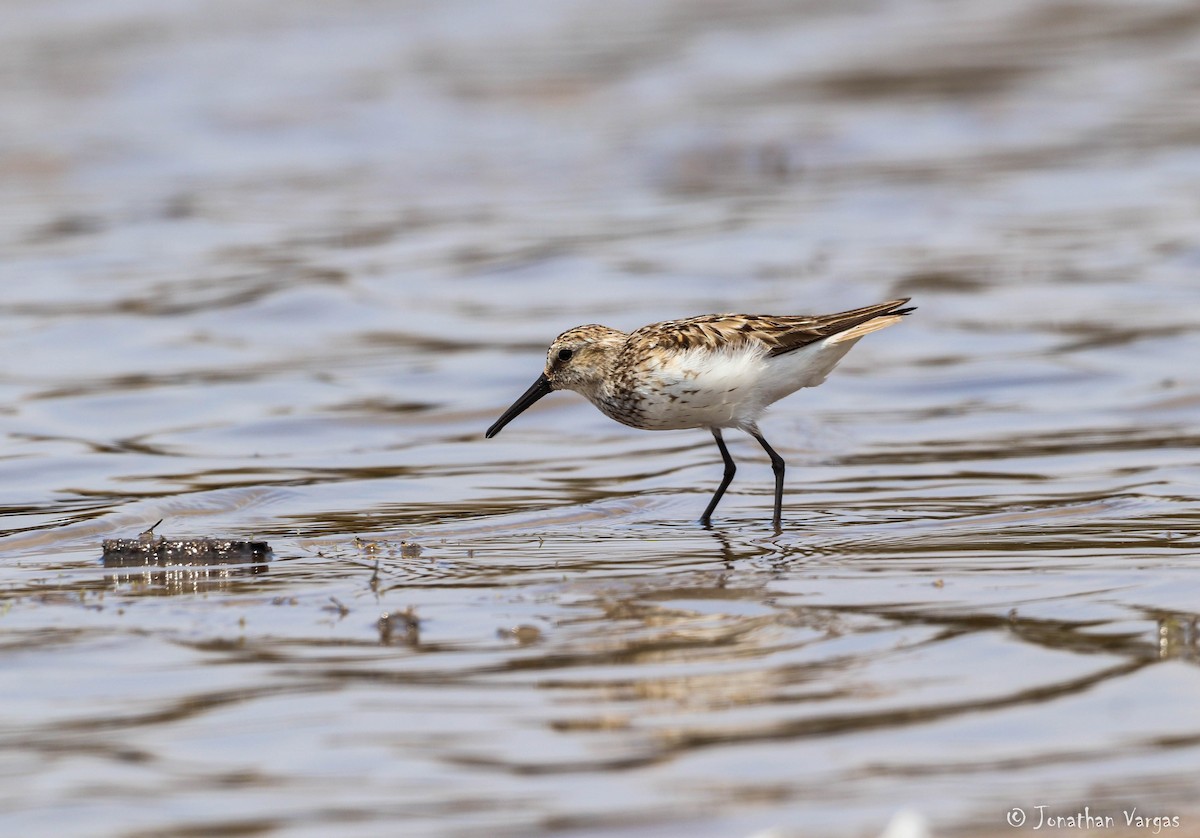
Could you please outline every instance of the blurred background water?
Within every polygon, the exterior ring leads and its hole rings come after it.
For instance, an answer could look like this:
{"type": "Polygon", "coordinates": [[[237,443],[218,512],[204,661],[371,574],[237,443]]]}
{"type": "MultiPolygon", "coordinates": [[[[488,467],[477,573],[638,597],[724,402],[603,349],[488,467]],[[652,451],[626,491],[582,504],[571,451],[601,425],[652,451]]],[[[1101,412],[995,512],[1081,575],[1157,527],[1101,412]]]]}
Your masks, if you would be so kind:
{"type": "Polygon", "coordinates": [[[1200,835],[1197,607],[1200,512],[1200,7],[1182,0],[861,0],[413,2],[7,0],[0,9],[0,745],[0,832],[12,836],[373,835],[877,835],[897,809],[917,809],[937,835],[1022,834],[1005,820],[1015,806],[1029,813],[1179,816],[1171,834],[1200,835]],[[763,428],[790,464],[783,533],[770,529],[770,466],[753,441],[730,437],[742,467],[712,532],[695,525],[721,470],[706,432],[633,432],[568,393],[549,398],[489,442],[482,432],[535,377],[554,334],[586,321],[626,328],[704,312],[823,313],[899,296],[921,307],[901,326],[864,340],[823,387],[778,403],[763,428]],[[134,536],[161,518],[160,533],[269,539],[270,562],[141,567],[101,560],[101,539],[134,536]]]}

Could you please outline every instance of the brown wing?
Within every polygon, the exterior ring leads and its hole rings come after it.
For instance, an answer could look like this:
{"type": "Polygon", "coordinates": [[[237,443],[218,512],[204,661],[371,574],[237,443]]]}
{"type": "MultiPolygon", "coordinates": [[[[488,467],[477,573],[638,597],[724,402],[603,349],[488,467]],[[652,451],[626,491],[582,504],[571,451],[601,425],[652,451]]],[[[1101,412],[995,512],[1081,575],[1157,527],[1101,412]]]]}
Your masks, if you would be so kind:
{"type": "Polygon", "coordinates": [[[629,335],[628,345],[644,348],[658,347],[681,350],[692,348],[718,349],[722,347],[739,346],[752,341],[767,345],[770,356],[783,354],[854,328],[881,316],[897,316],[909,313],[913,308],[900,308],[909,299],[900,299],[848,311],[823,316],[783,316],[728,314],[705,315],[681,320],[658,323],[638,329],[629,335]]]}
{"type": "Polygon", "coordinates": [[[915,307],[901,308],[910,298],[903,298],[847,311],[814,317],[776,318],[781,322],[795,321],[795,327],[786,327],[779,336],[776,344],[768,353],[773,356],[783,354],[841,333],[848,332],[877,318],[896,317],[910,313],[915,307]]]}

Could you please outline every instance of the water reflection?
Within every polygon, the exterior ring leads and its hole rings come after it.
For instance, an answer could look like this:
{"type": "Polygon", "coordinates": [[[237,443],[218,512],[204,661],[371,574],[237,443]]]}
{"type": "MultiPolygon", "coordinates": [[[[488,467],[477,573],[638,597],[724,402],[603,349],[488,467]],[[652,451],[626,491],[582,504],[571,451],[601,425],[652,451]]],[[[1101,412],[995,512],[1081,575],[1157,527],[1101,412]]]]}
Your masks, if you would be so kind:
{"type": "Polygon", "coordinates": [[[1177,659],[1195,663],[1200,662],[1200,630],[1198,626],[1199,617],[1195,614],[1174,614],[1157,616],[1158,654],[1161,659],[1177,659]]]}
{"type": "Polygon", "coordinates": [[[266,563],[246,564],[234,561],[209,561],[186,564],[148,560],[143,564],[128,560],[111,561],[106,557],[104,564],[106,568],[121,568],[105,575],[111,590],[124,593],[177,595],[207,593],[232,590],[247,577],[265,574],[269,570],[266,563]]]}
{"type": "Polygon", "coordinates": [[[829,3],[594,3],[225,3],[218,17],[199,4],[4,3],[0,176],[5,305],[0,306],[0,516],[1,832],[16,835],[127,835],[592,833],[877,835],[897,808],[917,807],[941,834],[995,834],[1005,808],[1028,802],[1192,806],[1200,738],[1195,559],[1200,542],[1197,332],[1200,201],[1195,67],[1200,15],[1190,3],[829,3]],[[710,311],[828,311],[915,295],[923,316],[893,340],[857,349],[826,386],[780,403],[763,423],[790,465],[783,527],[763,526],[772,488],[766,458],[732,440],[741,472],[712,531],[695,525],[720,469],[706,437],[626,432],[567,396],[486,446],[481,433],[562,328],[593,321],[624,328],[710,311]],[[101,553],[102,541],[166,517],[174,531],[264,534],[277,553],[141,549],[101,553]]]}

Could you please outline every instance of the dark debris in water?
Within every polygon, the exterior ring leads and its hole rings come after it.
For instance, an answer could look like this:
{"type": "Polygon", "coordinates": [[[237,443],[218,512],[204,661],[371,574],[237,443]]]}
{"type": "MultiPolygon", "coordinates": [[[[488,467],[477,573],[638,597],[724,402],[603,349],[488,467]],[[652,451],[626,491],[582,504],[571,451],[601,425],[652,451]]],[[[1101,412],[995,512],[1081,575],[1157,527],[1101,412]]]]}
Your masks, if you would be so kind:
{"type": "Polygon", "coordinates": [[[497,636],[502,639],[515,641],[519,645],[523,646],[530,645],[540,642],[543,638],[543,633],[538,627],[526,624],[521,624],[513,627],[497,629],[497,636]]]}
{"type": "Polygon", "coordinates": [[[410,606],[403,611],[397,612],[386,612],[382,614],[376,624],[379,634],[381,645],[391,645],[395,640],[414,647],[420,644],[420,628],[421,622],[414,607],[410,606]]]}
{"type": "Polygon", "coordinates": [[[107,539],[103,541],[103,553],[106,564],[120,562],[127,559],[136,559],[142,564],[152,558],[161,563],[194,564],[215,563],[254,562],[265,560],[271,550],[268,542],[205,538],[170,539],[159,537],[148,543],[135,539],[107,539]]]}
{"type": "Polygon", "coordinates": [[[155,535],[154,530],[162,522],[161,520],[134,539],[106,539],[102,541],[103,559],[106,566],[144,566],[149,564],[170,565],[190,565],[252,563],[266,561],[271,553],[269,542],[205,537],[185,538],[171,538],[155,535]]]}

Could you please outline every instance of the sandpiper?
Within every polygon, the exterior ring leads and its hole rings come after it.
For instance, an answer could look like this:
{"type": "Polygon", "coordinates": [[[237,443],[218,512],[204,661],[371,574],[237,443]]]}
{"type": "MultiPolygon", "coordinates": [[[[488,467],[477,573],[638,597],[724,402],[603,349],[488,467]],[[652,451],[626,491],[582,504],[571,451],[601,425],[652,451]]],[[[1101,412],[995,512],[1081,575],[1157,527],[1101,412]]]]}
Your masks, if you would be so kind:
{"type": "Polygon", "coordinates": [[[724,441],[723,428],[739,428],[754,437],[770,457],[775,478],[773,523],[777,529],[781,524],[785,461],[768,443],[756,424],[767,406],[799,389],[819,385],[850,348],[863,336],[891,325],[913,310],[906,298],[823,316],[790,316],[714,314],[652,324],[628,333],[596,324],[575,327],[560,334],[549,347],[545,369],[531,387],[485,432],[492,439],[515,417],[553,390],[574,390],[587,398],[605,415],[628,426],[650,430],[709,428],[724,461],[724,475],[700,520],[706,527],[737,469],[724,441]]]}

